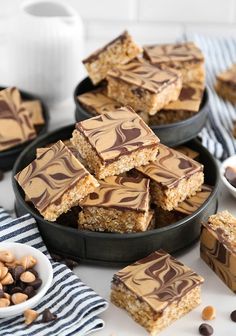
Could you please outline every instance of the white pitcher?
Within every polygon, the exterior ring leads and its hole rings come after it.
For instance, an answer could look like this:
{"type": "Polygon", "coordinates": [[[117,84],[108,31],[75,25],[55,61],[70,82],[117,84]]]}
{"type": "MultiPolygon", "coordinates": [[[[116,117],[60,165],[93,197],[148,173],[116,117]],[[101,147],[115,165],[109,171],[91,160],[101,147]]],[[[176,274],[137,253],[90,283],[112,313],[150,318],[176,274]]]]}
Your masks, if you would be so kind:
{"type": "Polygon", "coordinates": [[[14,85],[20,88],[38,95],[48,103],[53,103],[58,102],[72,96],[73,89],[80,78],[82,74],[81,65],[81,61],[83,54],[83,26],[82,21],[78,13],[64,1],[50,0],[33,0],[23,2],[20,6],[19,10],[11,21],[9,32],[9,37],[7,43],[7,68],[6,79],[8,85],[14,85]]]}

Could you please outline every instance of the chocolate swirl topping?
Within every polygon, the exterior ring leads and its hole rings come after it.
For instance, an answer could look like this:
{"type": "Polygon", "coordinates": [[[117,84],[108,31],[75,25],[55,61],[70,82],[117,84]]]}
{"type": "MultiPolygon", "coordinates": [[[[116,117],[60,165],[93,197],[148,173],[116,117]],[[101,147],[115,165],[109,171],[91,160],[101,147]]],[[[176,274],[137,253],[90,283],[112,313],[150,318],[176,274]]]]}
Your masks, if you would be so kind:
{"type": "Polygon", "coordinates": [[[20,92],[14,87],[12,88],[8,88],[4,90],[0,91],[0,151],[13,147],[28,140],[32,139],[37,135],[30,117],[30,114],[23,105],[21,99],[20,92]]]}
{"type": "Polygon", "coordinates": [[[176,72],[169,70],[162,70],[145,62],[142,62],[138,60],[134,60],[126,64],[118,66],[120,67],[115,67],[108,72],[108,76],[110,76],[134,85],[147,90],[153,93],[158,93],[162,91],[166,86],[175,82],[179,78],[176,72]]]}
{"type": "Polygon", "coordinates": [[[90,173],[86,170],[82,165],[75,157],[69,149],[60,141],[59,141],[48,149],[15,176],[15,178],[35,206],[39,211],[43,211],[46,207],[60,199],[64,193],[78,182],[78,181],[90,173]]]}
{"type": "Polygon", "coordinates": [[[159,152],[155,161],[148,164],[144,166],[136,167],[136,169],[159,184],[165,188],[172,188],[178,185],[178,184],[182,179],[187,178],[194,174],[203,170],[203,166],[199,163],[195,161],[181,153],[173,149],[167,147],[159,143],[159,152]]]}
{"type": "Polygon", "coordinates": [[[97,207],[112,208],[120,210],[124,210],[128,209],[140,212],[144,212],[148,211],[149,205],[149,180],[145,178],[136,178],[126,177],[112,176],[104,179],[104,181],[99,181],[100,185],[96,188],[94,192],[85,197],[80,203],[80,207],[97,207]]]}
{"type": "Polygon", "coordinates": [[[192,82],[182,88],[179,98],[175,101],[170,103],[163,108],[165,110],[177,110],[175,111],[181,110],[194,112],[198,112],[201,102],[203,94],[203,87],[202,83],[194,82],[192,82]]]}
{"type": "Polygon", "coordinates": [[[183,264],[175,259],[163,250],[159,250],[140,260],[131,265],[126,267],[114,275],[114,281],[120,281],[130,290],[149,305],[156,312],[161,313],[170,304],[175,300],[179,300],[191,290],[195,287],[204,282],[203,278],[183,264]]]}
{"type": "Polygon", "coordinates": [[[106,90],[102,88],[103,89],[97,89],[93,91],[82,94],[77,97],[78,101],[85,107],[85,109],[94,114],[102,114],[116,109],[121,107],[122,105],[116,101],[110,98],[106,95],[106,90]]]}
{"type": "Polygon", "coordinates": [[[199,192],[197,192],[197,194],[187,199],[179,204],[178,207],[175,208],[176,211],[189,215],[196,211],[209,197],[212,191],[212,187],[207,185],[203,185],[201,191],[199,192]]]}
{"type": "Polygon", "coordinates": [[[113,161],[123,155],[127,155],[141,148],[157,146],[159,142],[158,138],[144,122],[131,108],[124,107],[111,112],[102,114],[102,115],[85,120],[76,124],[76,129],[83,134],[91,145],[96,151],[99,156],[104,163],[108,163],[113,161]]]}
{"type": "Polygon", "coordinates": [[[186,43],[172,44],[164,44],[145,46],[144,49],[144,57],[148,59],[151,63],[156,65],[164,63],[168,65],[172,65],[174,67],[175,63],[184,62],[192,62],[196,63],[205,61],[203,55],[200,49],[192,42],[184,42],[186,43]]]}

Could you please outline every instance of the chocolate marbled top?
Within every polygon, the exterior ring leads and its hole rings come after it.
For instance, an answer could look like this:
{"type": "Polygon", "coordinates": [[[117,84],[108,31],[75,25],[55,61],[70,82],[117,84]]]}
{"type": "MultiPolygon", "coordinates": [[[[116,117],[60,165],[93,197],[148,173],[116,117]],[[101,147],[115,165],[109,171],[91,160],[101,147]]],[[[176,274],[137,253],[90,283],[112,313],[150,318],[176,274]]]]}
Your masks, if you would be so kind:
{"type": "Polygon", "coordinates": [[[164,309],[174,301],[178,301],[191,290],[202,283],[203,283],[204,279],[179,261],[175,259],[163,250],[159,250],[146,257],[124,268],[114,275],[113,282],[120,281],[132,292],[139,298],[147,303],[155,312],[160,313],[164,311],[164,309]]]}
{"type": "Polygon", "coordinates": [[[203,93],[203,87],[202,83],[194,82],[190,83],[188,83],[188,85],[183,86],[180,93],[179,97],[177,100],[170,103],[164,107],[163,106],[163,110],[174,110],[176,111],[181,110],[193,112],[198,112],[199,110],[202,99],[203,93]]]}
{"type": "Polygon", "coordinates": [[[203,166],[199,163],[195,161],[181,153],[175,150],[165,146],[159,143],[159,152],[155,161],[148,164],[144,166],[136,167],[137,170],[154,181],[159,184],[164,188],[172,188],[178,185],[178,184],[182,179],[187,178],[194,174],[203,170],[203,166]]]}
{"type": "Polygon", "coordinates": [[[180,203],[175,209],[176,211],[189,215],[196,211],[209,197],[212,191],[212,187],[207,185],[203,185],[201,191],[197,192],[196,195],[193,196],[180,203]]]}
{"type": "Polygon", "coordinates": [[[178,63],[193,62],[195,63],[204,61],[204,57],[200,49],[192,42],[183,42],[185,43],[171,44],[161,44],[146,46],[144,48],[144,57],[149,60],[153,64],[157,65],[164,64],[174,66],[178,63]]]}
{"type": "Polygon", "coordinates": [[[233,65],[224,71],[217,75],[217,79],[222,82],[224,82],[232,86],[232,87],[236,87],[236,64],[233,64],[233,65]]]}
{"type": "Polygon", "coordinates": [[[76,129],[83,134],[105,164],[113,161],[120,157],[120,156],[129,154],[141,148],[150,147],[158,147],[159,139],[137,114],[130,108],[126,107],[122,107],[122,108],[85,120],[76,124],[76,129]]]}
{"type": "Polygon", "coordinates": [[[179,75],[175,71],[167,70],[162,70],[145,62],[142,62],[136,59],[128,63],[114,68],[108,72],[108,77],[116,78],[125,82],[139,87],[139,88],[147,90],[152,93],[158,93],[165,89],[167,85],[171,84],[177,81],[179,75]]]}
{"type": "Polygon", "coordinates": [[[22,103],[25,108],[29,111],[30,115],[30,117],[34,125],[43,125],[45,122],[43,114],[42,106],[39,100],[30,100],[28,101],[23,101],[22,103]]]}
{"type": "Polygon", "coordinates": [[[51,204],[57,202],[61,198],[63,194],[80,180],[89,174],[89,173],[66,146],[60,141],[59,141],[48,149],[16,175],[15,178],[18,182],[28,197],[40,212],[44,210],[51,204]]]}
{"type": "Polygon", "coordinates": [[[82,94],[77,97],[78,101],[83,105],[85,109],[91,113],[96,114],[103,114],[103,113],[111,111],[121,107],[122,105],[113,99],[108,97],[106,94],[106,89],[102,88],[101,88],[82,94]]]}
{"type": "Polygon", "coordinates": [[[224,244],[225,247],[230,251],[235,254],[236,254],[236,218],[230,213],[226,210],[218,213],[209,217],[207,222],[204,222],[203,225],[207,230],[210,230],[213,235],[220,243],[224,244]]]}
{"type": "Polygon", "coordinates": [[[0,151],[5,150],[25,142],[32,139],[36,137],[36,132],[33,124],[30,117],[30,114],[25,108],[22,104],[21,96],[19,91],[16,87],[12,87],[0,91],[0,151]]]}
{"type": "Polygon", "coordinates": [[[95,207],[112,208],[120,210],[132,210],[140,212],[144,212],[148,211],[149,207],[149,179],[139,177],[139,178],[126,177],[116,176],[111,176],[99,181],[100,186],[96,188],[94,192],[86,196],[80,203],[80,207],[95,207]]]}

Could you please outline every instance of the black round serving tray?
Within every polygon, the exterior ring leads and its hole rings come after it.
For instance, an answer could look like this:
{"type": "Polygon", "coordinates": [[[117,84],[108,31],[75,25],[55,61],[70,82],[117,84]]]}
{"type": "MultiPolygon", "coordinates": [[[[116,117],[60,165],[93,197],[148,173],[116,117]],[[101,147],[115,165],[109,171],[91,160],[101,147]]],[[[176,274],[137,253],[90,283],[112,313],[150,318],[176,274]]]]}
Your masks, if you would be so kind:
{"type": "MultiPolygon", "coordinates": [[[[0,152],[0,169],[4,171],[10,170],[13,166],[18,156],[33,140],[30,140],[14,147],[0,152]]],[[[40,100],[42,106],[43,114],[45,122],[44,125],[41,126],[37,128],[37,136],[39,136],[46,133],[48,129],[49,119],[49,115],[47,106],[44,104],[40,98],[27,92],[20,90],[19,90],[21,94],[22,99],[25,100],[40,100]]],[[[6,88],[7,87],[0,87],[0,91],[6,88]]]]}
{"type": "MultiPolygon", "coordinates": [[[[194,213],[175,223],[168,226],[140,233],[130,233],[126,234],[93,232],[80,230],[44,220],[30,203],[26,203],[24,199],[24,193],[13,177],[13,184],[16,200],[16,211],[17,215],[21,215],[29,213],[36,219],[40,231],[46,244],[51,251],[57,254],[61,254],[72,259],[101,264],[112,265],[127,264],[142,257],[155,250],[162,248],[170,252],[176,252],[188,246],[198,239],[200,232],[200,222],[216,211],[217,207],[217,190],[219,179],[217,166],[213,158],[207,150],[196,140],[192,140],[186,145],[199,153],[200,160],[204,165],[205,183],[214,186],[213,190],[210,196],[202,206],[194,213]]],[[[35,157],[36,148],[41,147],[53,142],[70,138],[73,130],[74,126],[70,125],[40,137],[28,146],[19,156],[13,168],[13,176],[31,162],[35,157]]]]}
{"type": "MultiPolygon", "coordinates": [[[[171,147],[179,145],[197,137],[198,134],[204,126],[208,116],[209,108],[209,101],[208,92],[207,88],[205,88],[199,112],[189,118],[182,121],[169,124],[161,125],[154,125],[150,126],[151,128],[160,139],[161,143],[171,147]]],[[[81,121],[90,118],[94,116],[85,109],[80,103],[77,98],[77,96],[82,94],[93,90],[97,88],[97,86],[94,86],[88,76],[86,78],[79,83],[76,87],[74,93],[74,101],[76,106],[75,113],[75,117],[76,121],[81,121]]]]}

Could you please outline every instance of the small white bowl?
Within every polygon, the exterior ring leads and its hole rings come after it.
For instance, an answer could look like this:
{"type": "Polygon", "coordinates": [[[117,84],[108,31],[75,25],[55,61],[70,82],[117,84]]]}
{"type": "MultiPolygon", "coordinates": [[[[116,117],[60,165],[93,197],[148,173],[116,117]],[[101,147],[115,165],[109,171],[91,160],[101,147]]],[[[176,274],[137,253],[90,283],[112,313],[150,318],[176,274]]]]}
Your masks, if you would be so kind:
{"type": "Polygon", "coordinates": [[[42,285],[37,291],[36,295],[22,303],[14,305],[7,307],[0,307],[0,318],[16,316],[22,314],[25,310],[33,308],[39,302],[49,289],[53,279],[53,271],[51,263],[48,259],[43,253],[36,249],[28,245],[24,244],[17,243],[11,242],[4,242],[0,244],[0,250],[7,250],[13,253],[16,258],[18,259],[24,256],[32,256],[38,261],[34,268],[39,274],[42,281],[42,285]]]}
{"type": "Polygon", "coordinates": [[[225,173],[225,169],[230,166],[235,167],[236,167],[236,155],[234,155],[222,162],[220,169],[220,173],[221,179],[224,184],[230,193],[236,198],[236,188],[229,183],[229,182],[224,175],[225,173]]]}

